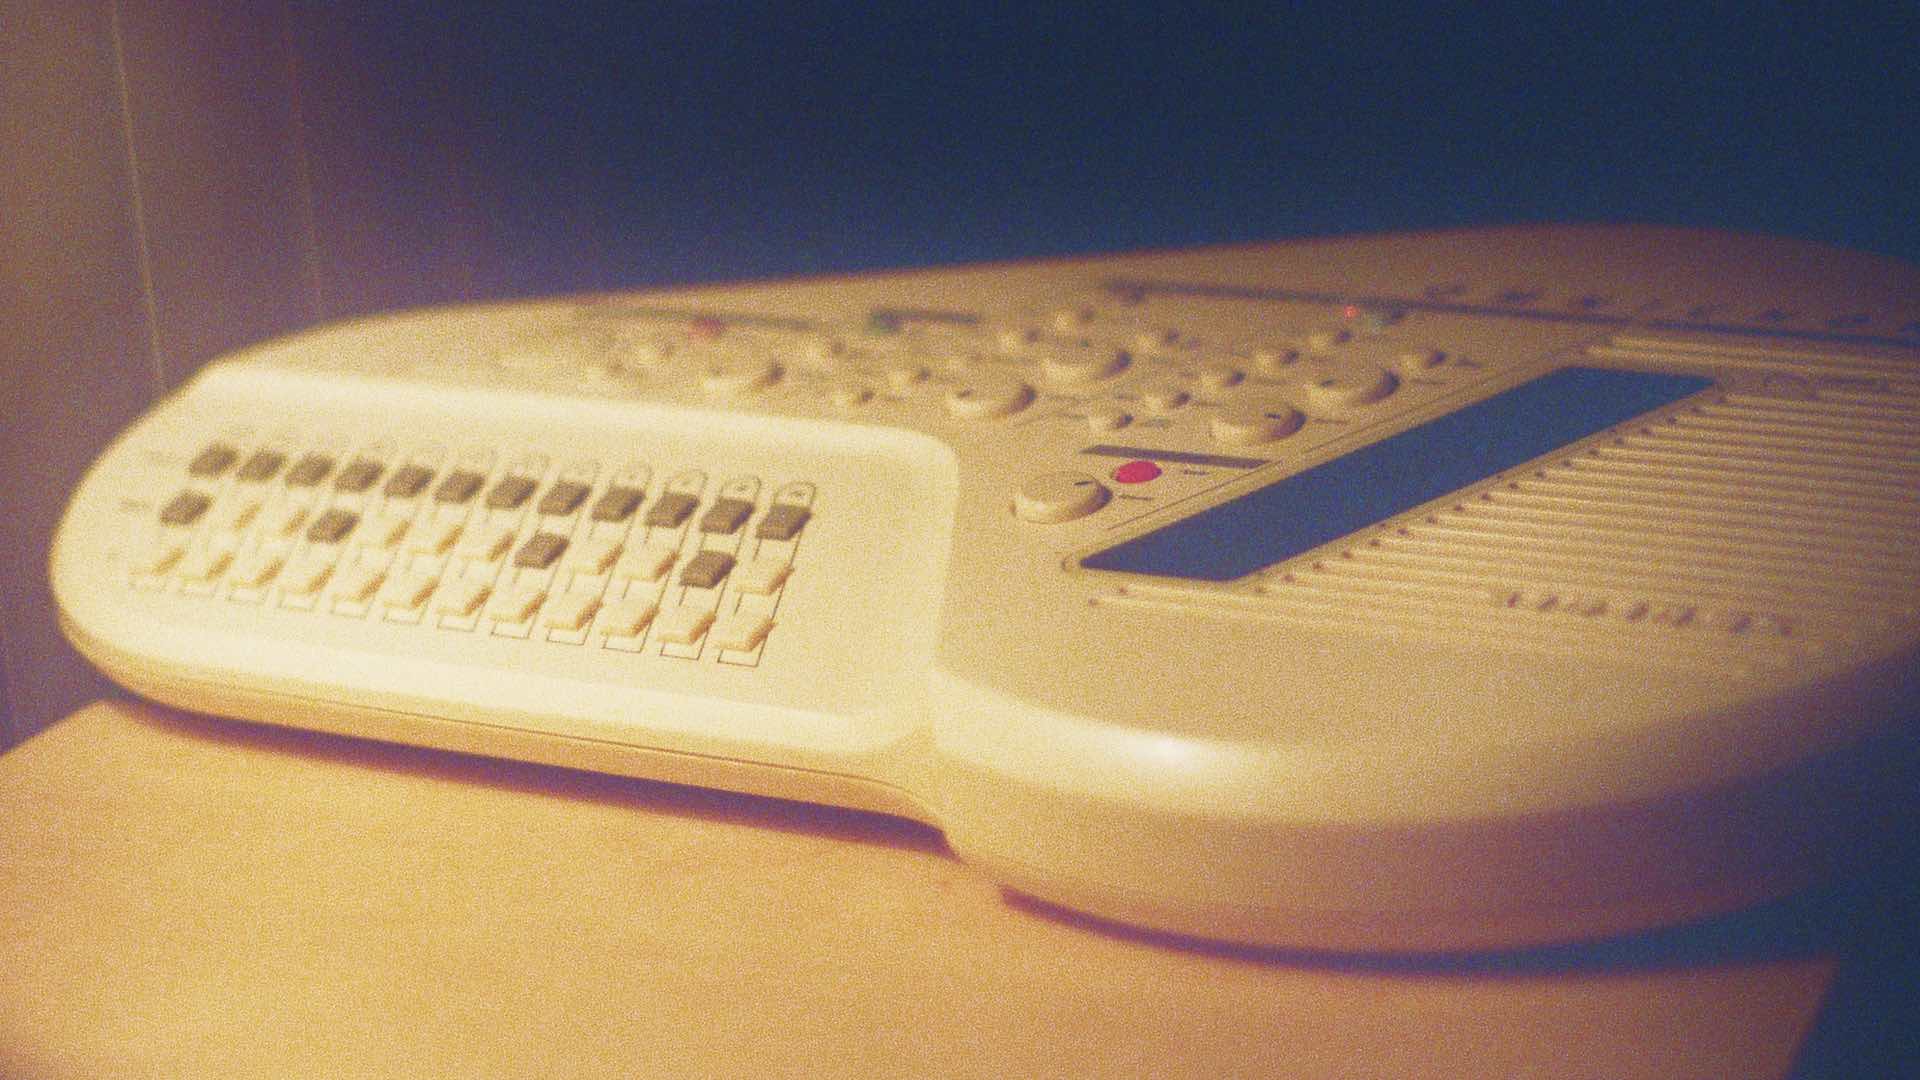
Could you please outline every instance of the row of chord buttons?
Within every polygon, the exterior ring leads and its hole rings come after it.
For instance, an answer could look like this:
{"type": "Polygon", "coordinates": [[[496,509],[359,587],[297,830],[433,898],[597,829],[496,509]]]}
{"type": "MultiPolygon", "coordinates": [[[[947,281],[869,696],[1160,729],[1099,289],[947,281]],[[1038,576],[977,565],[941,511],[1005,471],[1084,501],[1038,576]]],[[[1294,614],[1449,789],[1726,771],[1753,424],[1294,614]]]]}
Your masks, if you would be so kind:
{"type": "MultiPolygon", "coordinates": [[[[261,589],[278,579],[285,590],[298,596],[316,593],[334,572],[341,549],[333,545],[310,547],[289,568],[290,549],[285,545],[264,547],[240,555],[234,547],[212,542],[192,549],[184,536],[166,533],[136,561],[136,570],[143,575],[162,575],[177,569],[181,579],[208,584],[226,577],[239,588],[261,589]]],[[[658,542],[628,546],[619,537],[595,536],[576,544],[557,534],[539,532],[524,542],[512,562],[517,569],[546,570],[558,563],[565,570],[588,575],[613,574],[616,578],[644,582],[662,581],[681,558],[679,547],[658,542]]],[[[790,567],[783,559],[770,555],[740,563],[735,555],[718,549],[700,549],[681,565],[678,583],[695,588],[715,588],[732,576],[741,590],[770,594],[782,585],[790,567]]],[[[492,562],[504,554],[505,540],[470,553],[480,563],[492,562]]],[[[364,601],[378,580],[340,589],[364,601]]]]}
{"type": "MultiPolygon", "coordinates": [[[[563,634],[581,634],[594,627],[609,638],[638,638],[652,628],[661,642],[691,646],[711,634],[712,643],[725,650],[751,650],[763,640],[774,624],[770,613],[742,610],[722,615],[712,603],[692,602],[665,607],[662,588],[643,589],[618,596],[590,592],[554,591],[542,580],[522,581],[503,587],[488,578],[460,577],[444,583],[434,574],[406,573],[391,575],[375,565],[350,567],[335,588],[335,604],[356,605],[377,604],[390,614],[410,614],[424,609],[449,620],[472,620],[483,614],[501,628],[541,628],[563,634]]],[[[773,592],[784,580],[789,567],[784,562],[762,571],[752,583],[743,576],[739,587],[748,592],[773,592]]]]}
{"type": "MultiPolygon", "coordinates": [[[[615,483],[595,501],[588,515],[595,522],[618,523],[631,519],[646,498],[642,489],[615,483]]],[[[650,527],[675,528],[684,523],[700,504],[696,495],[669,490],[656,499],[642,519],[650,527]]],[[[593,489],[589,484],[564,478],[551,484],[534,507],[545,516],[566,516],[579,509],[593,489]]],[[[711,505],[700,520],[700,531],[722,535],[737,531],[754,509],[752,501],[724,496],[711,505]]],[[[517,510],[527,503],[539,486],[532,477],[510,473],[495,482],[483,501],[489,510],[517,510]]],[[[486,483],[483,473],[456,467],[433,488],[432,500],[445,505],[462,505],[472,500],[486,483]]],[[[809,516],[806,508],[778,503],[764,516],[756,534],[764,539],[790,540],[799,532],[809,516]]],[[[188,465],[188,474],[205,480],[221,476],[239,460],[239,451],[229,444],[217,442],[204,447],[188,465]]],[[[415,498],[433,484],[435,472],[416,463],[394,469],[381,493],[391,498],[415,498]]],[[[190,488],[181,492],[160,510],[163,524],[191,525],[212,506],[212,496],[190,488]]],[[[383,463],[358,457],[335,475],[334,488],[347,494],[368,491],[385,471],[383,463]]],[[[278,474],[288,457],[277,450],[261,449],[250,455],[234,474],[237,481],[262,484],[278,474]]],[[[307,454],[286,473],[288,487],[313,487],[333,473],[336,461],[326,454],[307,454]]],[[[333,542],[339,538],[328,534],[352,529],[349,517],[323,517],[313,524],[323,534],[308,537],[317,542],[333,542]]],[[[240,495],[230,516],[247,516],[231,527],[244,528],[261,501],[240,495]]],[[[291,535],[304,518],[280,527],[281,535],[291,535]]],[[[298,503],[289,505],[288,513],[305,511],[298,503]]]]}

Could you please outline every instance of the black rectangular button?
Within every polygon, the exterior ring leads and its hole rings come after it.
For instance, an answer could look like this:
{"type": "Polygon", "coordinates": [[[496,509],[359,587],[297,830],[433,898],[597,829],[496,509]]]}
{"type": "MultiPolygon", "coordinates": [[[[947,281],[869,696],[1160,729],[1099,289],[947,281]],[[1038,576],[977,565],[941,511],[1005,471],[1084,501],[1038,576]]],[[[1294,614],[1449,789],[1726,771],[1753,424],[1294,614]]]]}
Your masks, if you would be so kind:
{"type": "Polygon", "coordinates": [[[634,513],[643,500],[643,492],[635,488],[616,486],[608,489],[594,505],[590,515],[593,520],[603,522],[618,522],[626,520],[634,513]]]}
{"type": "Polygon", "coordinates": [[[216,442],[206,445],[192,460],[188,466],[189,474],[198,477],[215,477],[225,472],[238,458],[238,451],[228,443],[216,442]]]}
{"type": "Polygon", "coordinates": [[[700,531],[711,534],[730,534],[738,530],[753,510],[753,504],[747,500],[735,498],[722,498],[715,501],[701,518],[700,531]]]}
{"type": "Polygon", "coordinates": [[[525,503],[536,487],[535,481],[527,477],[514,475],[505,477],[498,481],[487,496],[486,505],[493,509],[515,509],[525,503]]]}
{"type": "Polygon", "coordinates": [[[483,474],[469,470],[455,470],[447,475],[435,490],[434,498],[438,503],[453,504],[465,503],[475,495],[484,482],[483,474]]]}
{"type": "Polygon", "coordinates": [[[334,485],[337,490],[350,493],[363,492],[371,488],[385,471],[381,463],[364,458],[354,460],[336,476],[334,485]]]}
{"type": "Polygon", "coordinates": [[[236,479],[247,482],[259,483],[269,480],[278,473],[286,461],[286,455],[277,451],[263,449],[252,454],[236,473],[236,479]]]}
{"type": "Polygon", "coordinates": [[[286,480],[288,487],[310,487],[318,485],[332,472],[335,462],[332,457],[322,454],[307,454],[297,461],[289,471],[286,480]]]}
{"type": "Polygon", "coordinates": [[[726,552],[715,550],[702,550],[686,563],[681,572],[680,580],[683,585],[705,588],[715,587],[723,581],[735,565],[735,558],[726,552]]]}
{"type": "Polygon", "coordinates": [[[180,491],[160,510],[160,521],[166,525],[183,526],[192,524],[211,506],[211,500],[199,491],[180,491]]]}
{"type": "Polygon", "coordinates": [[[317,543],[336,543],[345,537],[357,524],[359,519],[357,514],[337,507],[326,511],[310,525],[306,535],[309,541],[317,543]]]}
{"type": "Polygon", "coordinates": [[[565,537],[551,533],[541,532],[530,537],[515,556],[515,566],[526,568],[544,569],[552,565],[565,551],[569,543],[565,537]]]}
{"type": "Polygon", "coordinates": [[[410,464],[402,467],[394,472],[383,489],[385,494],[390,497],[408,498],[416,496],[427,487],[433,478],[433,471],[420,465],[410,464]]]}
{"type": "Polygon", "coordinates": [[[698,499],[694,496],[676,492],[667,492],[655,501],[644,521],[648,526],[669,528],[676,527],[686,521],[698,504],[698,499]]]}
{"type": "Polygon", "coordinates": [[[758,538],[772,540],[790,540],[799,533],[810,517],[810,511],[806,507],[778,504],[770,508],[761,521],[756,531],[758,538]]]}
{"type": "Polygon", "coordinates": [[[544,515],[563,515],[572,513],[584,500],[590,489],[587,485],[572,481],[558,481],[550,487],[538,504],[538,512],[544,515]]]}

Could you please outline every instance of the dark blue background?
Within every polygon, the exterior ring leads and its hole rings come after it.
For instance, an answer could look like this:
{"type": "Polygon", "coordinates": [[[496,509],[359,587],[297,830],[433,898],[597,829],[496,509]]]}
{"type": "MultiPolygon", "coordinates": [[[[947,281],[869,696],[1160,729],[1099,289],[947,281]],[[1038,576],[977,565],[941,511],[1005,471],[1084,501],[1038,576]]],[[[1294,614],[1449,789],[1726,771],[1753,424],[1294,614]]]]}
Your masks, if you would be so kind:
{"type": "Polygon", "coordinates": [[[518,292],[1497,222],[1623,220],[1693,224],[1791,235],[1917,257],[1914,109],[1920,4],[1790,12],[1759,7],[1476,10],[1464,16],[1362,10],[964,8],[949,12],[833,7],[507,4],[429,16],[366,8],[347,25],[358,63],[385,86],[387,137],[403,144],[427,124],[460,141],[480,174],[472,190],[509,255],[487,290],[518,292]]]}

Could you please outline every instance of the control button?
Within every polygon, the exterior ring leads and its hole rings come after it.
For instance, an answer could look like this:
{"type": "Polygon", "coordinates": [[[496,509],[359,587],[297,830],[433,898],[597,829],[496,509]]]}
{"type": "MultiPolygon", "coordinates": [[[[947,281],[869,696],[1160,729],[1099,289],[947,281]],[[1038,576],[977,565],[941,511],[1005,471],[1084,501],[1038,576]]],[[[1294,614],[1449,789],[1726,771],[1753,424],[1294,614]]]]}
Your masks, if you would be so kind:
{"type": "Polygon", "coordinates": [[[698,504],[698,498],[687,493],[670,491],[662,494],[650,508],[644,522],[649,527],[676,528],[686,521],[698,504]]]}
{"type": "Polygon", "coordinates": [[[1445,352],[1436,348],[1421,346],[1401,348],[1395,352],[1392,359],[1394,367],[1404,376],[1417,377],[1427,374],[1446,365],[1449,359],[1445,352]]]}
{"type": "Polygon", "coordinates": [[[1337,410],[1375,402],[1391,394],[1398,387],[1398,379],[1390,372],[1375,366],[1324,373],[1306,383],[1304,390],[1306,404],[1316,409],[1337,410]]]}
{"type": "Polygon", "coordinates": [[[1133,337],[1133,342],[1136,348],[1143,352],[1159,354],[1180,344],[1184,336],[1178,329],[1169,327],[1139,330],[1133,337]]]}
{"type": "Polygon", "coordinates": [[[737,531],[753,511],[753,503],[744,499],[722,498],[715,501],[701,518],[698,529],[705,534],[728,535],[737,531]]]}
{"type": "Polygon", "coordinates": [[[232,549],[223,545],[212,545],[191,551],[180,564],[180,575],[186,579],[196,581],[211,581],[225,572],[233,557],[232,549]]]}
{"type": "Polygon", "coordinates": [[[287,569],[281,578],[282,589],[288,594],[298,596],[308,596],[318,591],[332,574],[334,563],[329,555],[318,552],[309,552],[287,569]]]}
{"type": "Polygon", "coordinates": [[[284,565],[284,553],[272,550],[261,550],[252,553],[241,559],[234,568],[231,579],[237,586],[256,589],[264,586],[276,576],[284,565]]]}
{"type": "Polygon", "coordinates": [[[1168,380],[1157,380],[1139,387],[1139,398],[1143,406],[1155,412],[1169,412],[1187,403],[1190,397],[1187,391],[1179,383],[1168,380]]]}
{"type": "Polygon", "coordinates": [[[134,560],[134,568],[137,573],[149,575],[161,575],[171,569],[185,554],[186,544],[176,536],[168,535],[157,539],[144,549],[134,560]]]}
{"type": "Polygon", "coordinates": [[[589,593],[563,593],[553,598],[542,615],[542,624],[551,629],[567,632],[578,631],[585,627],[600,605],[599,596],[589,593]]]}
{"type": "Polygon", "coordinates": [[[620,557],[615,567],[615,573],[620,576],[646,582],[659,581],[678,558],[678,548],[662,544],[648,544],[637,548],[630,548],[620,557]]]}
{"type": "Polygon", "coordinates": [[[570,514],[579,507],[591,489],[588,485],[580,482],[563,480],[554,483],[542,497],[537,508],[539,514],[556,516],[570,514]]]}
{"type": "Polygon", "coordinates": [[[1015,377],[990,373],[980,373],[950,390],[945,397],[946,408],[953,418],[965,420],[982,420],[1008,416],[1025,408],[1034,400],[1034,391],[1028,383],[1015,377]]]}
{"type": "Polygon", "coordinates": [[[814,372],[822,374],[830,374],[839,370],[851,351],[845,340],[831,334],[811,334],[803,338],[794,353],[801,365],[814,372]]]}
{"type": "Polygon", "coordinates": [[[463,618],[472,616],[486,600],[492,591],[491,582],[481,578],[459,578],[450,583],[435,602],[434,610],[440,614],[463,618]]]}
{"type": "Polygon", "coordinates": [[[546,588],[538,582],[524,582],[511,589],[494,593],[487,604],[487,614],[499,623],[514,624],[527,622],[540,607],[546,596],[546,588]]]}
{"type": "Polygon", "coordinates": [[[926,366],[918,361],[908,360],[896,360],[886,364],[884,368],[884,376],[889,386],[896,391],[906,391],[923,382],[928,378],[929,372],[926,366]]]}
{"type": "Polygon", "coordinates": [[[287,502],[278,507],[266,523],[265,530],[268,535],[283,538],[292,537],[306,522],[310,512],[310,506],[303,502],[287,502]]]}
{"type": "Polygon", "coordinates": [[[407,532],[411,524],[411,517],[403,514],[387,514],[370,520],[362,532],[362,540],[370,546],[381,548],[393,548],[407,532]]]}
{"type": "Polygon", "coordinates": [[[389,579],[380,593],[381,602],[389,608],[404,611],[412,611],[422,606],[438,584],[437,576],[429,574],[409,573],[389,579]]]}
{"type": "Polygon", "coordinates": [[[708,549],[699,552],[682,567],[679,580],[681,584],[701,588],[712,588],[720,584],[728,576],[735,564],[735,558],[726,552],[708,549]]]}
{"type": "Polygon", "coordinates": [[[615,486],[610,488],[598,499],[590,512],[591,519],[598,522],[622,522],[631,517],[643,500],[645,494],[637,488],[622,486],[615,486]]]}
{"type": "Polygon", "coordinates": [[[533,479],[520,475],[510,475],[504,477],[496,483],[487,496],[485,505],[489,508],[499,510],[517,509],[526,502],[537,486],[533,479]]]}
{"type": "Polygon", "coordinates": [[[426,523],[423,528],[415,531],[409,546],[414,551],[427,554],[438,555],[446,553],[461,535],[464,523],[458,518],[434,520],[426,523]]]}
{"type": "Polygon", "coordinates": [[[1342,327],[1312,332],[1305,337],[1304,341],[1309,351],[1320,352],[1326,351],[1351,339],[1351,331],[1342,327]]]}
{"type": "Polygon", "coordinates": [[[492,522],[467,532],[457,551],[459,555],[484,562],[491,562],[500,559],[511,545],[517,532],[517,527],[511,523],[492,522]]]}
{"type": "Polygon", "coordinates": [[[658,627],[661,638],[668,643],[690,645],[699,641],[714,621],[714,615],[710,610],[696,607],[679,607],[667,611],[659,618],[658,627]]]}
{"type": "Polygon", "coordinates": [[[1118,405],[1110,403],[1094,403],[1085,408],[1085,417],[1090,430],[1097,433],[1117,430],[1126,426],[1132,421],[1132,415],[1118,405]]]}
{"type": "Polygon", "coordinates": [[[1254,445],[1278,440],[1296,432],[1304,422],[1304,416],[1289,404],[1272,401],[1241,403],[1230,406],[1210,418],[1211,434],[1216,441],[1236,445],[1254,445]]]}
{"type": "Polygon", "coordinates": [[[1360,308],[1351,306],[1343,312],[1349,319],[1357,319],[1364,330],[1370,332],[1378,332],[1403,321],[1406,317],[1405,309],[1372,307],[1360,308]]]}
{"type": "Polygon", "coordinates": [[[308,541],[316,543],[339,543],[359,522],[358,514],[339,508],[333,508],[326,511],[309,526],[306,536],[308,541]]]}
{"type": "Polygon", "coordinates": [[[1014,513],[1023,520],[1036,523],[1061,523],[1089,515],[1104,506],[1110,498],[1110,489],[1092,477],[1081,473],[1064,471],[1043,474],[1030,478],[1016,492],[1013,503],[1014,513]]]}
{"type": "Polygon", "coordinates": [[[381,463],[362,458],[353,461],[336,476],[334,483],[336,490],[348,493],[357,493],[364,492],[373,486],[384,472],[384,467],[381,463]]]}
{"type": "Polygon", "coordinates": [[[212,504],[212,500],[207,496],[199,492],[188,490],[179,492],[161,509],[159,519],[164,524],[172,526],[187,526],[198,520],[212,504]]]}
{"type": "Polygon", "coordinates": [[[249,457],[236,474],[236,480],[252,483],[263,483],[273,478],[280,470],[287,460],[286,455],[277,451],[263,449],[257,451],[249,457]]]}
{"type": "Polygon", "coordinates": [[[764,557],[742,564],[734,575],[736,584],[743,592],[761,595],[770,594],[778,590],[791,573],[791,564],[782,558],[764,557]]]}
{"type": "Polygon", "coordinates": [[[1041,339],[1043,334],[1040,328],[1032,326],[1001,327],[994,331],[993,338],[999,350],[1007,354],[1019,354],[1025,351],[1027,347],[1041,339]]]}
{"type": "Polygon", "coordinates": [[[837,407],[850,408],[864,404],[872,399],[874,395],[872,388],[865,383],[855,380],[841,380],[833,383],[828,390],[829,401],[837,407]]]}
{"type": "Polygon", "coordinates": [[[677,343],[671,335],[647,333],[633,334],[621,334],[609,351],[608,359],[625,371],[634,368],[644,368],[657,367],[672,359],[677,343]]]}
{"type": "Polygon", "coordinates": [[[596,575],[607,572],[622,551],[623,543],[619,536],[600,535],[592,536],[570,548],[563,565],[574,572],[596,575]]]}
{"type": "Polygon", "coordinates": [[[222,504],[212,523],[213,528],[220,531],[237,532],[245,529],[251,524],[263,505],[263,499],[256,493],[236,493],[222,504]]]}
{"type": "Polygon", "coordinates": [[[1125,369],[1131,358],[1126,351],[1109,345],[1086,343],[1045,342],[1032,345],[1025,351],[1027,355],[1038,360],[1042,374],[1051,382],[1068,385],[1092,382],[1110,377],[1125,369]]]}
{"type": "Polygon", "coordinates": [[[434,496],[435,501],[445,504],[463,504],[473,498],[484,483],[484,477],[481,473],[471,470],[459,469],[448,474],[435,489],[434,496]]]}
{"type": "Polygon", "coordinates": [[[764,614],[741,612],[736,612],[714,626],[711,632],[712,643],[719,649],[737,651],[750,651],[758,646],[766,637],[772,626],[772,619],[764,614]]]}
{"type": "Polygon", "coordinates": [[[787,504],[775,504],[763,515],[755,534],[759,539],[782,541],[794,539],[810,518],[810,510],[806,507],[787,504]]]}
{"type": "Polygon", "coordinates": [[[196,477],[210,478],[220,476],[238,460],[238,450],[225,442],[216,442],[207,445],[198,452],[188,465],[189,474],[196,477]]]}
{"type": "Polygon", "coordinates": [[[300,458],[289,471],[285,481],[288,487],[311,487],[320,484],[332,472],[336,461],[330,456],[323,454],[307,454],[300,458]]]}
{"type": "Polygon", "coordinates": [[[1126,484],[1136,484],[1150,481],[1162,475],[1162,468],[1151,460],[1134,460],[1125,463],[1114,469],[1111,475],[1116,482],[1126,484]]]}
{"type": "Polygon", "coordinates": [[[362,564],[353,565],[340,572],[335,591],[336,600],[358,603],[363,603],[370,599],[386,578],[386,569],[378,564],[362,564]]]}
{"type": "Polygon", "coordinates": [[[651,596],[627,596],[606,606],[601,615],[601,627],[609,636],[632,637],[641,634],[657,614],[659,607],[657,599],[651,596]]]}
{"type": "Polygon", "coordinates": [[[1227,389],[1241,382],[1244,377],[1244,371],[1230,364],[1217,362],[1202,363],[1198,368],[1197,373],[1201,386],[1207,390],[1218,391],[1227,389]]]}
{"type": "Polygon", "coordinates": [[[1250,358],[1256,371],[1263,375],[1274,378],[1284,378],[1297,374],[1303,355],[1299,350],[1285,347],[1264,347],[1253,350],[1250,358]]]}
{"type": "Polygon", "coordinates": [[[1075,334],[1098,320],[1098,310],[1091,306],[1076,306],[1076,307],[1056,309],[1049,316],[1049,322],[1055,331],[1067,334],[1075,334]]]}
{"type": "Polygon", "coordinates": [[[521,568],[545,569],[553,565],[565,551],[568,545],[567,537],[552,533],[540,532],[530,537],[520,548],[514,559],[514,564],[521,568]]]}
{"type": "Polygon", "coordinates": [[[390,498],[413,498],[425,491],[434,478],[434,470],[423,465],[410,463],[399,468],[390,475],[382,489],[383,494],[390,498]]]}
{"type": "Polygon", "coordinates": [[[779,377],[779,367],[765,356],[743,356],[726,356],[710,359],[701,367],[700,378],[702,387],[710,393],[722,396],[728,396],[757,390],[770,385],[779,377]]]}

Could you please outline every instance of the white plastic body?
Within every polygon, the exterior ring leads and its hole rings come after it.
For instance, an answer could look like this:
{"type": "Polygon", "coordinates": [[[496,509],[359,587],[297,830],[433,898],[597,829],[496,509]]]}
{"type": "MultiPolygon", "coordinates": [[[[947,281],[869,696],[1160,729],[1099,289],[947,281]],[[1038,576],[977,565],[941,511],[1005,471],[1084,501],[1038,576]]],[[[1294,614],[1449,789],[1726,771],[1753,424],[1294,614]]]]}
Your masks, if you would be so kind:
{"type": "Polygon", "coordinates": [[[324,327],[216,361],[117,440],[76,492],[52,553],[53,588],[70,636],[92,660],[133,690],[191,710],[900,814],[939,826],[957,853],[1015,889],[1107,918],[1212,938],[1290,947],[1419,950],[1496,947],[1608,934],[1726,910],[1804,884],[1848,842],[1861,756],[1915,715],[1920,596],[1920,272],[1908,265],[1794,243],[1673,230],[1578,227],[1363,238],[418,311],[324,327]],[[1569,365],[1697,374],[1712,388],[1235,581],[1207,582],[1083,569],[1085,556],[1569,365]],[[271,547],[291,566],[315,541],[262,535],[287,502],[408,518],[416,535],[441,514],[478,531],[484,507],[410,498],[187,475],[193,457],[212,444],[431,467],[584,481],[597,497],[624,475],[646,489],[640,514],[677,483],[709,507],[728,483],[753,492],[754,514],[736,534],[593,523],[587,512],[496,511],[519,545],[536,532],[675,546],[680,558],[661,583],[346,539],[334,575],[310,595],[235,582],[236,569],[271,547]],[[604,595],[597,620],[577,632],[445,615],[437,600],[463,575],[503,588],[540,575],[548,595],[604,595]],[[661,641],[668,608],[763,604],[772,626],[745,651],[661,641]],[[746,563],[769,551],[792,566],[772,595],[687,586],[678,577],[694,550],[717,545],[746,563]],[[339,601],[347,566],[420,576],[435,597],[415,609],[339,601]],[[615,599],[658,588],[662,612],[643,635],[613,640],[600,621],[615,599]],[[812,515],[790,542],[755,537],[767,507],[796,492],[812,515]],[[1299,413],[1251,443],[1225,420],[1246,403],[1299,413]],[[1086,477],[1106,494],[1092,506],[1049,503],[1057,472],[1086,477]],[[181,490],[201,490],[213,509],[181,527],[161,524],[161,508],[181,490]],[[1142,459],[1160,475],[1122,482],[1114,469],[1142,459]],[[262,504],[236,527],[234,499],[262,504]]]}

